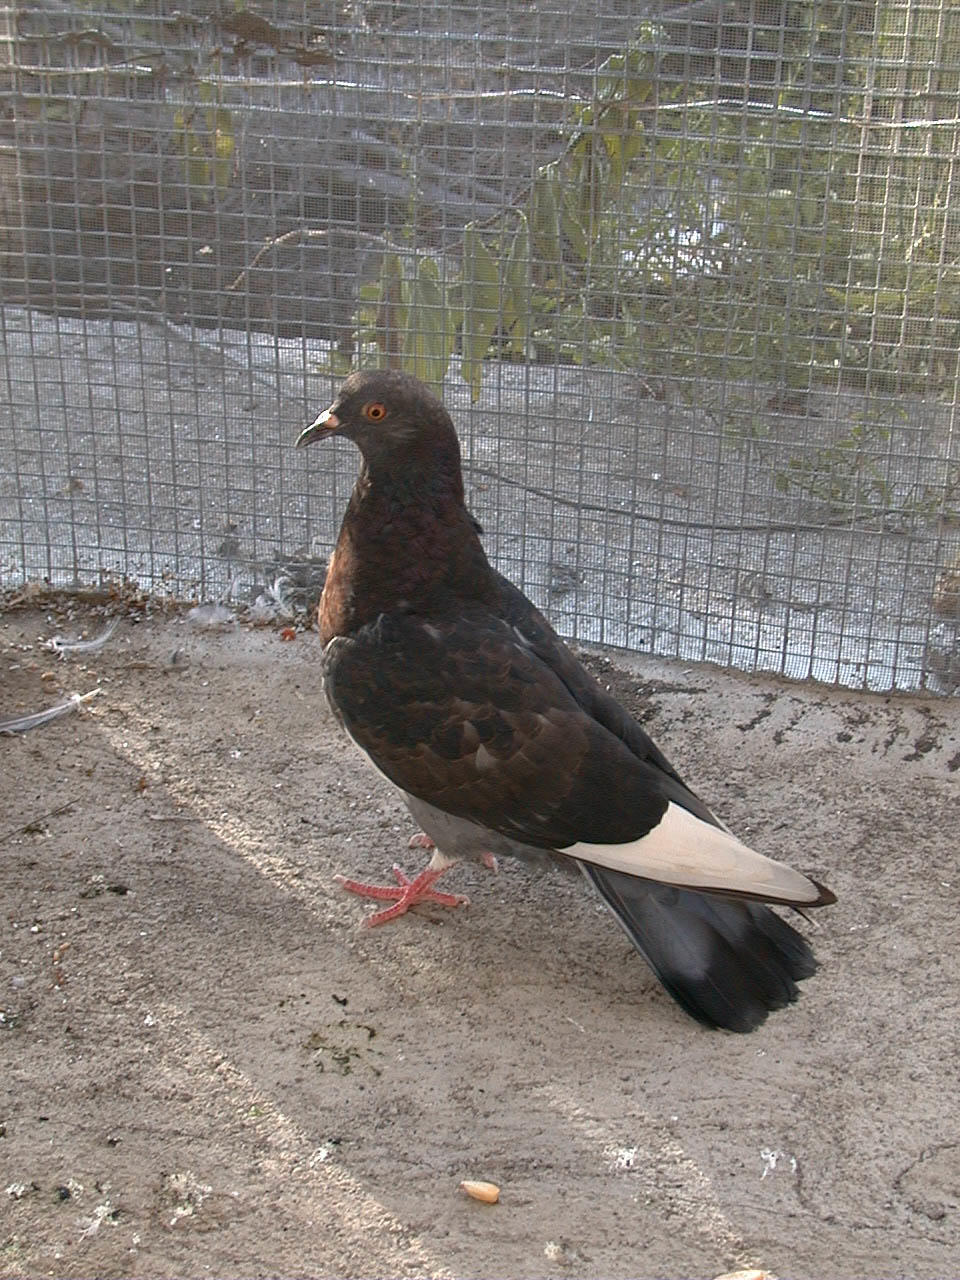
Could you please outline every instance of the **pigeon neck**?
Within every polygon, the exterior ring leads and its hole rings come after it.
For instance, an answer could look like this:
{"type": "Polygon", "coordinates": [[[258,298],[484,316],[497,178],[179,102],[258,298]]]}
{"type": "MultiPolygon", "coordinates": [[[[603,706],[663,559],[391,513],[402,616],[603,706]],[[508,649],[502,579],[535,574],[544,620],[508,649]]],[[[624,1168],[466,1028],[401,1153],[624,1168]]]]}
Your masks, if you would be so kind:
{"type": "Polygon", "coordinates": [[[444,505],[451,501],[463,506],[464,494],[459,443],[453,431],[420,437],[404,446],[381,452],[373,448],[362,455],[362,463],[354,494],[363,488],[374,501],[388,502],[398,507],[409,505],[444,505]]]}
{"type": "Polygon", "coordinates": [[[463,487],[458,457],[439,461],[435,454],[421,466],[384,466],[365,460],[353,491],[330,565],[320,609],[320,630],[324,645],[335,636],[348,634],[374,621],[379,615],[399,610],[428,613],[449,604],[450,599],[489,600],[497,594],[494,576],[463,500],[463,487]]]}

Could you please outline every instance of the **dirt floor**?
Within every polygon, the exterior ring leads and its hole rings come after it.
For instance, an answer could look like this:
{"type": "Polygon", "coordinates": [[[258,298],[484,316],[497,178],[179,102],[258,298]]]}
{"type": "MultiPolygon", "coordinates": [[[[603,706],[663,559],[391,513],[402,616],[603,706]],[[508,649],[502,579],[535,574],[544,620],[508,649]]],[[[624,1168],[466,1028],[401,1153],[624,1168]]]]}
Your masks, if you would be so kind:
{"type": "Polygon", "coordinates": [[[0,617],[0,720],[101,688],[88,707],[0,743],[0,1274],[11,1276],[704,1276],[754,1266],[781,1277],[956,1276],[960,1254],[960,1111],[957,1074],[959,701],[845,694],[652,661],[590,660],[741,836],[829,882],[840,898],[810,926],[822,967],[797,1004],[748,1037],[706,1032],[675,1008],[584,886],[517,867],[454,869],[448,882],[473,898],[465,910],[421,909],[383,931],[360,927],[369,906],[337,888],[335,871],[380,876],[397,859],[416,869],[406,810],[337,733],[319,691],[315,635],[284,643],[276,630],[203,632],[182,619],[125,620],[101,652],[59,660],[42,641],[102,629],[101,616],[77,607],[11,610],[0,617]],[[499,1205],[475,1203],[457,1189],[462,1178],[491,1179],[503,1188],[499,1205]]]}

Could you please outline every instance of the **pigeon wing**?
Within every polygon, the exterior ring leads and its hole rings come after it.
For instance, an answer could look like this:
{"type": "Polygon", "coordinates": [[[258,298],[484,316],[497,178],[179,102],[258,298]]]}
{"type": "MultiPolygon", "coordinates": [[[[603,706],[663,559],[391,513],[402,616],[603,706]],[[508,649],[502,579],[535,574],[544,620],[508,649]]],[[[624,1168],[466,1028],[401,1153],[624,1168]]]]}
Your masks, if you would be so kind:
{"type": "Polygon", "coordinates": [[[551,849],[599,866],[686,887],[799,905],[816,905],[820,889],[800,873],[755,853],[687,804],[687,789],[653,759],[643,758],[584,707],[558,673],[539,656],[524,631],[483,607],[461,603],[457,611],[425,618],[408,612],[383,615],[351,636],[334,639],[325,652],[325,682],[331,703],[349,734],[398,787],[438,808],[535,848],[551,849]]]}

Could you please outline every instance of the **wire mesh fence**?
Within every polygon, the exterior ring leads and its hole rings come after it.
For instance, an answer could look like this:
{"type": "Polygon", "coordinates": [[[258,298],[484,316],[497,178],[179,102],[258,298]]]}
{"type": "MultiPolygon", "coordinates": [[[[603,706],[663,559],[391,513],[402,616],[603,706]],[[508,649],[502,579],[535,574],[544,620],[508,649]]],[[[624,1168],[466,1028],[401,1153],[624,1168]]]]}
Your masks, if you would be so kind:
{"type": "Polygon", "coordinates": [[[285,617],[315,596],[357,464],[347,445],[320,466],[292,449],[297,431],[357,363],[404,366],[442,390],[462,435],[468,496],[491,556],[573,638],[876,689],[960,689],[960,12],[950,0],[705,0],[675,8],[613,0],[350,3],[267,0],[244,7],[207,0],[33,0],[0,8],[0,397],[0,585],[87,586],[128,579],[151,591],[242,604],[253,618],[285,617]]]}

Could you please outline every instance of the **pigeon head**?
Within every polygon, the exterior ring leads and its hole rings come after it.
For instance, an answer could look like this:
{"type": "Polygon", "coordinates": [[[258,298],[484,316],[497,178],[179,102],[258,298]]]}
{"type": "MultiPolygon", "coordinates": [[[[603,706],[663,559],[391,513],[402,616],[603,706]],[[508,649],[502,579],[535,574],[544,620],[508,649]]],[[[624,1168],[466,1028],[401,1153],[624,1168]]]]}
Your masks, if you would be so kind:
{"type": "Polygon", "coordinates": [[[325,644],[336,635],[350,634],[400,606],[430,608],[429,600],[494,597],[500,592],[477,535],[479,528],[466,509],[458,439],[450,418],[440,401],[416,378],[391,370],[355,372],[346,380],[330,407],[299,435],[297,446],[341,435],[353,442],[361,452],[361,465],[330,564],[320,608],[320,630],[325,644]]]}
{"type": "Polygon", "coordinates": [[[459,464],[459,450],[452,422],[442,403],[417,378],[392,370],[368,370],[354,373],[343,384],[335,400],[297,437],[297,448],[334,436],[344,436],[355,443],[368,463],[395,461],[402,455],[428,448],[436,455],[448,452],[452,446],[459,464]]]}

